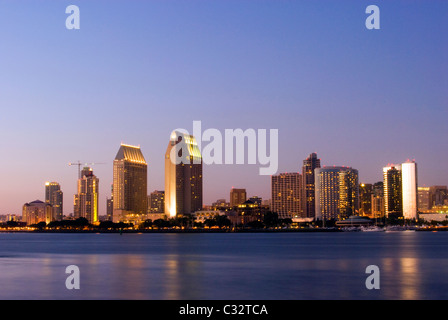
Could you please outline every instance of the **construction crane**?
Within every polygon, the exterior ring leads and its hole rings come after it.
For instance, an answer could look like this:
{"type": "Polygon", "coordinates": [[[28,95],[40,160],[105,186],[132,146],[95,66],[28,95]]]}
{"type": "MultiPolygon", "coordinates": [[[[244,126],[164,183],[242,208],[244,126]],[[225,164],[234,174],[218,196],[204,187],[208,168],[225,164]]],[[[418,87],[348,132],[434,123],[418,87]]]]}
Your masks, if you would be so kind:
{"type": "Polygon", "coordinates": [[[102,164],[106,164],[104,163],[99,162],[93,163],[82,163],[79,161],[75,162],[71,162],[67,165],[72,166],[78,166],[78,175],[80,180],[81,178],[81,166],[90,166],[102,164]]]}

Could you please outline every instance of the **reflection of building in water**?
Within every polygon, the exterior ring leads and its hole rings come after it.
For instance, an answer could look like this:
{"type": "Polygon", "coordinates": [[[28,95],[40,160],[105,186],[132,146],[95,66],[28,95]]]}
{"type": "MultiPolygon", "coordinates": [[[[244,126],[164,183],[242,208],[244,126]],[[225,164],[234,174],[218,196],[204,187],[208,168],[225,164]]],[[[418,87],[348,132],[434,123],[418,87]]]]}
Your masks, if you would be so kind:
{"type": "MultiPolygon", "coordinates": [[[[203,265],[196,259],[191,259],[190,255],[178,254],[169,254],[162,256],[165,258],[162,267],[164,271],[160,279],[166,288],[166,290],[159,299],[166,300],[177,300],[181,299],[194,300],[203,299],[205,288],[200,286],[208,286],[208,284],[203,284],[202,278],[203,272],[203,265]]],[[[181,241],[180,237],[177,241],[181,241]]]]}
{"type": "Polygon", "coordinates": [[[416,300],[421,298],[420,293],[420,287],[421,283],[420,278],[420,273],[418,263],[418,259],[404,257],[400,259],[400,269],[399,276],[402,277],[401,282],[402,283],[401,290],[402,290],[400,300],[416,300]]]}
{"type": "Polygon", "coordinates": [[[397,247],[401,248],[405,245],[410,248],[405,252],[398,252],[396,257],[383,258],[379,265],[381,278],[381,297],[390,300],[419,300],[423,298],[422,293],[422,289],[423,283],[421,278],[424,273],[420,265],[420,261],[418,257],[420,253],[412,249],[417,247],[417,240],[408,233],[404,232],[397,232],[394,240],[397,247]],[[395,285],[387,285],[392,283],[395,285]]]}

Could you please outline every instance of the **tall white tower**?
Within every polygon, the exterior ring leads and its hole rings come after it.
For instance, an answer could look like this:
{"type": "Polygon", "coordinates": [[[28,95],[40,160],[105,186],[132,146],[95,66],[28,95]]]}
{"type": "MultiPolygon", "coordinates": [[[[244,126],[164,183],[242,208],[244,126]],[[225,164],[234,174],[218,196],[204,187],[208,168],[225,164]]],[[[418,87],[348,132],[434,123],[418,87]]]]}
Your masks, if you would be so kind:
{"type": "Polygon", "coordinates": [[[418,191],[417,168],[417,164],[413,161],[408,161],[402,164],[402,182],[403,216],[406,219],[418,219],[418,191]]]}

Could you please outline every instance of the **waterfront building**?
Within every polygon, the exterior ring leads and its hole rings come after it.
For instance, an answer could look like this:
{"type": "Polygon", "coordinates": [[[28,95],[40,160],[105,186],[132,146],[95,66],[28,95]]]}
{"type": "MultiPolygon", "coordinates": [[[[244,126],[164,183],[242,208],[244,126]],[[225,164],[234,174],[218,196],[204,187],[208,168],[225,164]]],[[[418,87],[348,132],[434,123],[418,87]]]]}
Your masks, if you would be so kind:
{"type": "Polygon", "coordinates": [[[383,168],[383,186],[385,213],[386,217],[398,218],[403,216],[402,191],[402,182],[401,165],[390,165],[383,168]]]}
{"type": "Polygon", "coordinates": [[[202,210],[194,212],[194,216],[195,222],[200,223],[204,223],[208,220],[210,219],[214,219],[219,216],[225,216],[226,214],[226,212],[225,211],[217,210],[202,210]]]}
{"type": "Polygon", "coordinates": [[[359,188],[360,207],[359,210],[360,215],[367,216],[372,216],[372,203],[373,185],[371,184],[362,183],[359,188]]]}
{"type": "Polygon", "coordinates": [[[381,181],[374,184],[373,185],[371,198],[371,202],[372,208],[371,207],[372,217],[375,218],[383,218],[385,214],[384,213],[384,192],[383,181],[382,183],[381,181]]]}
{"type": "Polygon", "coordinates": [[[302,179],[301,174],[296,172],[297,173],[283,173],[271,176],[271,210],[276,213],[277,213],[279,218],[296,218],[301,216],[301,189],[302,179]]]}
{"type": "Polygon", "coordinates": [[[93,174],[93,170],[88,167],[84,167],[81,173],[81,177],[78,181],[77,193],[74,197],[74,215],[75,219],[80,218],[86,218],[89,223],[93,224],[99,222],[99,179],[93,174]]]}
{"type": "Polygon", "coordinates": [[[121,144],[113,164],[113,222],[122,222],[138,224],[144,220],[148,211],[147,196],[147,185],[148,181],[147,172],[147,163],[139,146],[121,144]]]}
{"type": "Polygon", "coordinates": [[[60,184],[56,182],[46,182],[45,185],[45,203],[49,204],[52,206],[53,210],[53,216],[55,220],[60,221],[63,219],[63,193],[61,190],[60,184]]]}
{"type": "Polygon", "coordinates": [[[194,136],[175,131],[171,134],[165,156],[165,214],[169,217],[173,218],[179,215],[190,214],[202,209],[203,205],[203,190],[202,161],[202,156],[194,136]]]}
{"type": "Polygon", "coordinates": [[[317,153],[312,153],[303,161],[302,172],[302,206],[301,215],[305,218],[314,218],[316,213],[315,204],[315,169],[321,167],[321,160],[317,158],[317,153]]]}
{"type": "Polygon", "coordinates": [[[358,171],[349,167],[333,167],[315,168],[316,208],[316,220],[342,220],[354,215],[359,215],[359,194],[358,171]]]}
{"type": "Polygon", "coordinates": [[[26,223],[28,226],[31,225],[36,224],[40,222],[44,222],[47,224],[54,220],[53,213],[53,209],[50,204],[39,200],[34,201],[29,203],[24,204],[22,208],[22,221],[26,223]]]}
{"type": "Polygon", "coordinates": [[[262,222],[265,214],[267,210],[263,207],[261,207],[256,203],[247,199],[245,202],[236,206],[234,211],[225,212],[227,217],[231,222],[232,226],[237,227],[235,226],[242,225],[240,226],[246,225],[251,222],[257,221],[262,222]]]}
{"type": "Polygon", "coordinates": [[[417,164],[413,161],[407,161],[401,165],[402,171],[402,179],[403,215],[404,219],[414,219],[414,220],[418,218],[418,185],[417,164]]]}

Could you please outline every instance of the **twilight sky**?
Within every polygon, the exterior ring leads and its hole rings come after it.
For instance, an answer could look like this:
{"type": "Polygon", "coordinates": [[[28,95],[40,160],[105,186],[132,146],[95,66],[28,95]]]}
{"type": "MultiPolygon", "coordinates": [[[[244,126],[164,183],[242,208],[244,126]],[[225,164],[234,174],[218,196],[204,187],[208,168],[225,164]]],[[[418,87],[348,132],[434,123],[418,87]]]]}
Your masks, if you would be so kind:
{"type": "MultiPolygon", "coordinates": [[[[202,121],[202,129],[279,129],[279,172],[300,171],[302,161],[310,152],[316,152],[324,165],[345,165],[358,169],[361,182],[371,183],[381,181],[382,166],[414,159],[418,162],[419,185],[448,184],[448,172],[445,163],[448,158],[448,62],[448,1],[355,0],[351,1],[215,0],[112,1],[86,0],[59,1],[43,0],[28,1],[0,0],[0,106],[2,113],[0,125],[2,158],[0,189],[0,214],[21,213],[22,204],[38,199],[44,200],[44,181],[59,181],[64,193],[64,214],[73,212],[73,195],[76,191],[77,169],[67,165],[73,161],[106,163],[92,167],[100,180],[100,215],[105,214],[105,202],[110,193],[113,160],[121,143],[140,145],[148,163],[148,192],[164,189],[164,156],[171,131],[179,127],[191,131],[194,119],[202,121]],[[372,4],[379,6],[381,13],[381,30],[369,30],[365,28],[366,7],[372,4]],[[79,6],[81,13],[81,30],[67,30],[65,8],[72,4],[79,6]]],[[[209,204],[219,198],[229,198],[230,187],[246,188],[249,196],[258,195],[266,199],[270,198],[270,177],[258,175],[259,165],[204,165],[204,203],[209,204]]]]}

